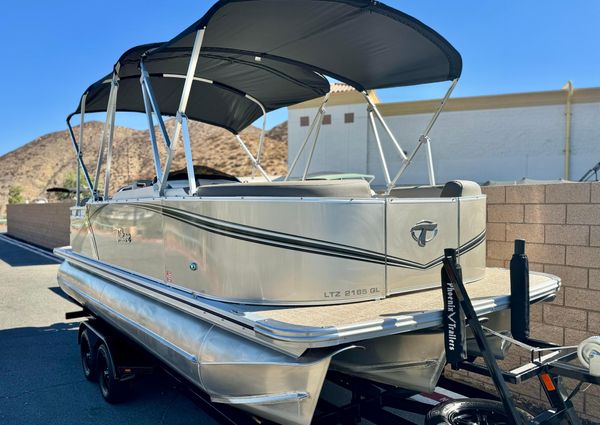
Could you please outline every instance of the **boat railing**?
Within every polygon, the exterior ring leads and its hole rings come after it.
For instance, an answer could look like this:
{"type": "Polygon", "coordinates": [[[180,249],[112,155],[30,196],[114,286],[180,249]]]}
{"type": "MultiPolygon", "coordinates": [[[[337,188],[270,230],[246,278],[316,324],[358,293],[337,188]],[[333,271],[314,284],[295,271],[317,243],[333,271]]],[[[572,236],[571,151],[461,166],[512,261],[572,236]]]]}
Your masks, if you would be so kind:
{"type": "MultiPolygon", "coordinates": [[[[140,80],[145,112],[147,117],[159,195],[164,196],[173,159],[178,147],[180,137],[182,138],[189,185],[188,194],[196,193],[197,185],[194,172],[190,135],[186,111],[190,96],[193,82],[198,81],[209,84],[220,84],[217,82],[195,76],[205,33],[206,26],[197,30],[188,65],[186,75],[163,74],[161,78],[175,78],[184,79],[183,89],[175,118],[175,125],[172,135],[169,135],[152,87],[150,76],[144,64],[146,53],[140,59],[140,80]],[[166,150],[166,158],[162,164],[156,134],[155,121],[162,136],[166,150]]],[[[386,185],[385,196],[389,196],[408,167],[422,146],[426,149],[429,186],[436,185],[429,134],[458,82],[457,77],[452,82],[445,95],[419,138],[418,142],[410,154],[405,151],[385,121],[376,104],[365,90],[361,91],[367,103],[368,119],[375,138],[386,185]],[[384,150],[377,123],[382,127],[401,159],[400,168],[392,178],[384,150]]],[[[77,141],[70,122],[71,115],[67,120],[72,142],[76,152],[77,161],[94,200],[99,200],[101,196],[99,190],[102,166],[104,166],[104,178],[102,196],[103,201],[109,199],[109,192],[115,118],[117,110],[117,98],[119,86],[119,62],[113,70],[105,123],[103,127],[93,181],[83,161],[82,146],[85,118],[85,109],[86,95],[82,96],[80,111],[80,125],[79,144],[77,141]]],[[[300,180],[306,180],[316,148],[327,103],[330,97],[330,92],[324,97],[306,137],[290,166],[284,181],[288,181],[300,158],[308,146],[310,139],[314,136],[300,180]]],[[[266,108],[258,99],[246,94],[246,98],[256,104],[262,112],[262,127],[256,157],[251,151],[239,134],[234,134],[236,140],[252,164],[253,174],[256,169],[268,181],[272,181],[261,165],[266,127],[266,108]]],[[[80,178],[78,172],[77,187],[77,204],[80,205],[80,178]]]]}

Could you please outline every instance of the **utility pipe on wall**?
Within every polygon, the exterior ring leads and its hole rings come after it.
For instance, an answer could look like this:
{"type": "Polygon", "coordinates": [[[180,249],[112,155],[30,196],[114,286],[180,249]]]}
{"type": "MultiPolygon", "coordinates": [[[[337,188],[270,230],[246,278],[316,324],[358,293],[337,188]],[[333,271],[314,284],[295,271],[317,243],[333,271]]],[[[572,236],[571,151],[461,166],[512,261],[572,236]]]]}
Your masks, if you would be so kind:
{"type": "Polygon", "coordinates": [[[572,98],[574,90],[573,85],[570,79],[562,88],[562,89],[567,91],[567,97],[565,107],[565,131],[564,154],[564,180],[570,180],[570,176],[571,136],[571,129],[572,111],[571,113],[572,98]]]}

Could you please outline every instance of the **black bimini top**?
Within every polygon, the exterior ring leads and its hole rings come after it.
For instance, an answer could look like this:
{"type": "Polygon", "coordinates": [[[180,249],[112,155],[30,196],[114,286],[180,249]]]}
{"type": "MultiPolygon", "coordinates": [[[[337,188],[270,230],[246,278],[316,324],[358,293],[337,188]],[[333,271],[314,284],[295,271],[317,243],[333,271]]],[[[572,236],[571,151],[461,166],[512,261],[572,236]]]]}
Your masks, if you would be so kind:
{"type": "MultiPolygon", "coordinates": [[[[117,104],[117,110],[144,111],[139,80],[139,57],[145,50],[144,63],[150,75],[157,101],[164,115],[175,115],[197,30],[206,29],[186,114],[189,118],[220,126],[237,133],[261,116],[263,110],[245,95],[249,95],[259,101],[268,111],[322,96],[330,89],[325,75],[349,84],[358,90],[403,86],[452,80],[460,76],[462,65],[460,54],[440,35],[419,21],[399,11],[373,0],[220,0],[202,18],[171,40],[163,44],[137,47],[127,52],[120,60],[120,82],[117,104]]],[[[106,110],[110,81],[108,77],[89,88],[86,111],[106,110]]]]}
{"type": "MultiPolygon", "coordinates": [[[[262,104],[266,112],[325,95],[329,90],[329,83],[323,76],[294,65],[268,60],[257,63],[253,60],[228,57],[230,55],[202,53],[196,70],[196,77],[191,92],[186,114],[191,119],[222,127],[234,133],[238,133],[264,114],[258,103],[245,96],[249,95],[262,104]]],[[[171,54],[168,58],[154,57],[145,61],[146,69],[149,73],[152,87],[162,115],[173,116],[177,113],[189,60],[189,53],[176,56],[171,54]]],[[[143,53],[160,46],[160,43],[134,47],[121,56],[115,67],[119,76],[119,87],[117,97],[117,111],[145,112],[144,102],[140,84],[139,62],[143,53]]],[[[86,91],[86,112],[106,112],[110,92],[112,73],[90,86],[86,91]]],[[[81,103],[74,114],[80,113],[81,103]]]]}

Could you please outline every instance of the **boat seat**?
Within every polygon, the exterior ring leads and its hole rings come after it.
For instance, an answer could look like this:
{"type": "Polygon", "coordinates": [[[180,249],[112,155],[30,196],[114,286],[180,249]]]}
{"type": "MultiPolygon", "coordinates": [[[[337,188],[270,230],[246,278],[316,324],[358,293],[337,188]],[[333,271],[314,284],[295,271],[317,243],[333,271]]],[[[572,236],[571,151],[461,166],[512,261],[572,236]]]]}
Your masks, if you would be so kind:
{"type": "Polygon", "coordinates": [[[408,187],[401,187],[395,188],[390,191],[390,197],[401,198],[437,198],[441,196],[442,188],[441,186],[412,186],[408,187]]]}
{"type": "Polygon", "coordinates": [[[482,194],[480,185],[475,182],[466,180],[452,180],[454,181],[447,182],[444,186],[441,193],[440,197],[453,197],[476,196],[482,194]]]}
{"type": "Polygon", "coordinates": [[[454,197],[474,196],[481,195],[481,188],[477,183],[465,180],[455,180],[446,183],[444,186],[423,186],[401,187],[395,188],[391,190],[390,195],[391,197],[402,198],[421,198],[454,197]]]}
{"type": "Polygon", "coordinates": [[[372,194],[368,182],[361,180],[324,180],[322,181],[299,181],[265,182],[238,183],[207,185],[199,187],[196,192],[196,196],[207,197],[322,197],[345,198],[371,198],[372,194]]]}

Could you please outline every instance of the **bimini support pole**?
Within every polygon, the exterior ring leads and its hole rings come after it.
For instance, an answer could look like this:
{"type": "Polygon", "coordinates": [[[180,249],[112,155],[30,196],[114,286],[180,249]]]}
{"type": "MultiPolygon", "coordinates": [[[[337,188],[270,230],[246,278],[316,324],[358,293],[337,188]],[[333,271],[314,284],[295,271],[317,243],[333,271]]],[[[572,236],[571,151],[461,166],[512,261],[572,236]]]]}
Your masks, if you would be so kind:
{"type": "Polygon", "coordinates": [[[252,154],[248,148],[245,143],[237,133],[235,137],[239,144],[251,161],[253,165],[262,175],[268,182],[271,182],[271,180],[263,168],[258,164],[257,160],[252,154]]]}
{"type": "Polygon", "coordinates": [[[308,172],[317,144],[319,137],[320,131],[321,129],[325,111],[325,105],[323,105],[318,121],[316,125],[316,130],[314,139],[307,159],[302,177],[302,181],[306,180],[308,172]]]}
{"type": "Polygon", "coordinates": [[[119,69],[119,64],[117,64],[114,71],[111,89],[112,98],[109,103],[105,125],[105,134],[108,129],[108,145],[105,170],[104,193],[103,200],[108,200],[109,194],[109,188],[112,157],[113,148],[114,128],[117,105],[117,99],[119,84],[119,79],[118,75],[119,69]]]}
{"type": "Polygon", "coordinates": [[[366,100],[368,104],[370,109],[375,115],[392,141],[394,146],[399,154],[403,160],[406,160],[407,158],[405,153],[392,132],[383,118],[381,114],[376,105],[369,96],[368,92],[364,91],[361,93],[366,100]]]}
{"type": "Polygon", "coordinates": [[[373,109],[369,104],[368,109],[368,115],[370,124],[374,134],[384,174],[385,182],[386,180],[386,185],[390,185],[390,177],[386,159],[383,150],[378,130],[376,124],[373,109]]]}
{"type": "MultiPolygon", "coordinates": [[[[197,65],[199,58],[205,31],[205,27],[197,31],[189,62],[179,106],[177,114],[185,114],[187,107],[197,65]]],[[[162,178],[159,185],[159,194],[163,196],[167,185],[168,177],[175,149],[181,133],[181,122],[177,120],[169,148],[162,174],[162,178]]],[[[195,179],[195,176],[188,176],[188,179],[195,179]]]]}
{"type": "Polygon", "coordinates": [[[70,120],[71,117],[67,117],[67,125],[69,132],[71,141],[77,157],[77,161],[83,172],[86,183],[90,191],[92,197],[96,200],[96,193],[94,189],[94,186],[86,166],[83,162],[83,159],[81,151],[81,141],[78,143],[75,136],[70,120]]]}
{"type": "MultiPolygon", "coordinates": [[[[86,101],[87,97],[87,92],[81,97],[80,110],[80,138],[79,136],[80,143],[79,148],[77,154],[77,158],[81,157],[82,153],[82,146],[84,138],[85,112],[86,101]]],[[[81,175],[80,171],[79,160],[77,160],[76,177],[76,206],[80,206],[81,196],[81,175]]]]}
{"type": "MultiPolygon", "coordinates": [[[[98,153],[98,158],[96,166],[94,181],[94,188],[98,189],[100,178],[100,173],[103,160],[104,153],[108,138],[109,130],[110,114],[115,96],[117,88],[116,89],[117,83],[116,85],[117,77],[115,69],[112,76],[111,85],[107,107],[107,113],[106,118],[101,137],[101,141],[98,153]]],[[[97,193],[95,197],[97,200],[97,193]]]]}
{"type": "MultiPolygon", "coordinates": [[[[398,180],[403,174],[414,158],[421,145],[427,145],[430,143],[429,134],[433,126],[434,125],[458,82],[458,78],[452,81],[452,82],[444,97],[441,101],[439,106],[430,120],[421,136],[417,145],[408,157],[403,162],[398,172],[388,186],[385,194],[388,195],[396,184],[398,180]]],[[[428,153],[428,162],[430,182],[435,180],[433,172],[433,166],[431,156],[431,152],[428,153]]],[[[430,147],[428,147],[428,148],[430,152],[430,147]]]]}
{"type": "MultiPolygon", "coordinates": [[[[263,119],[262,128],[260,136],[256,159],[258,165],[260,165],[261,157],[263,148],[264,140],[266,129],[266,125],[267,119],[266,110],[260,101],[251,96],[247,94],[244,96],[259,106],[263,114],[263,119]]],[[[257,168],[253,168],[252,177],[254,177],[254,172],[257,168]]]]}
{"type": "Polygon", "coordinates": [[[325,111],[325,106],[329,99],[331,93],[327,93],[316,114],[310,127],[306,137],[304,141],[293,160],[284,181],[288,181],[288,180],[291,175],[296,164],[304,150],[318,122],[322,122],[322,117],[325,111]]]}
{"type": "Polygon", "coordinates": [[[186,163],[186,167],[188,176],[189,190],[189,194],[191,195],[195,193],[197,188],[196,183],[191,146],[191,141],[189,133],[188,122],[187,116],[183,113],[179,112],[176,118],[179,124],[181,125],[186,163]]]}
{"type": "Polygon", "coordinates": [[[144,81],[144,72],[147,76],[147,73],[144,71],[140,77],[140,81],[142,92],[146,116],[147,116],[148,124],[149,131],[154,162],[156,177],[157,175],[157,181],[160,181],[162,176],[160,156],[157,143],[156,134],[154,126],[153,116],[153,109],[149,98],[148,91],[145,86],[144,81]]]}

